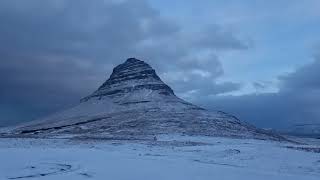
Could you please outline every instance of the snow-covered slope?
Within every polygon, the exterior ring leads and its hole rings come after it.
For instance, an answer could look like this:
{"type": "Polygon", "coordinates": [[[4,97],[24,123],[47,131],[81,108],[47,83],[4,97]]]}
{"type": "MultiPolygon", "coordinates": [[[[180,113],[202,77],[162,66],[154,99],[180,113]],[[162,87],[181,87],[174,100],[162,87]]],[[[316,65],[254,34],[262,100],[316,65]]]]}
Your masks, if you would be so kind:
{"type": "Polygon", "coordinates": [[[130,58],[125,62],[115,67],[109,79],[92,94],[82,99],[80,104],[75,107],[39,120],[34,121],[15,128],[12,132],[19,135],[31,136],[46,136],[69,135],[86,137],[113,138],[149,138],[159,134],[171,134],[173,133],[193,135],[222,136],[281,140],[282,137],[257,128],[239,120],[233,116],[223,112],[209,111],[180,99],[174,94],[173,90],[160,79],[153,68],[143,61],[134,58],[130,58]]]}

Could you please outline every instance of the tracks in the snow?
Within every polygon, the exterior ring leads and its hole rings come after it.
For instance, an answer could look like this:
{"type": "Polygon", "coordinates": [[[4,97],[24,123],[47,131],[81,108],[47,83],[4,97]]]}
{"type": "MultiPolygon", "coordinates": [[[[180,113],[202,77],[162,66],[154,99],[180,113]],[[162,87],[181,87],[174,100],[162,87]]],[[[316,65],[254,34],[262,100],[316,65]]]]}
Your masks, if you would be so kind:
{"type": "Polygon", "coordinates": [[[56,175],[60,174],[69,173],[74,171],[78,169],[69,164],[51,163],[42,163],[44,164],[40,164],[37,166],[31,166],[23,169],[26,171],[26,172],[19,176],[11,176],[6,178],[9,179],[13,180],[17,179],[25,179],[30,178],[43,177],[52,175],[56,175]],[[41,171],[43,172],[38,172],[41,171]]]}

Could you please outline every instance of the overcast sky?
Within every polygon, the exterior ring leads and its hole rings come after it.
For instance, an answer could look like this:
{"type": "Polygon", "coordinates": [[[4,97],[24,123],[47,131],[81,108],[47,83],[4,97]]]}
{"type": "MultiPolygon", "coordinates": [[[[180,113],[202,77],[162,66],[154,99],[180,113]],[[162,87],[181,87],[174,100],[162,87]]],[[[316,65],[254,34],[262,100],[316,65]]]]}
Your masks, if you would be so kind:
{"type": "Polygon", "coordinates": [[[307,123],[320,123],[320,0],[272,0],[268,1],[250,0],[228,0],[224,1],[204,0],[200,1],[170,0],[36,0],[21,1],[16,0],[0,0],[0,13],[0,127],[38,118],[69,107],[79,103],[79,99],[91,93],[109,77],[113,67],[131,57],[135,57],[145,61],[154,67],[161,78],[172,87],[180,97],[209,109],[226,111],[260,127],[282,129],[289,128],[296,124],[307,123]]]}

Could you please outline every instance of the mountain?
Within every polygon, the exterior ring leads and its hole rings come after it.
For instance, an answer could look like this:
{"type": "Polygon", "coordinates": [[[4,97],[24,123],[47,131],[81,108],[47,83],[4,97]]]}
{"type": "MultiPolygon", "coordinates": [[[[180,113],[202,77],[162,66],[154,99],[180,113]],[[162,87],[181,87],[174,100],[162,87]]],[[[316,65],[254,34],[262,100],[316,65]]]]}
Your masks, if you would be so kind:
{"type": "Polygon", "coordinates": [[[306,137],[313,137],[320,138],[320,124],[318,123],[299,123],[294,125],[286,131],[282,132],[283,133],[291,135],[306,137]]]}
{"type": "Polygon", "coordinates": [[[238,119],[232,115],[219,111],[209,111],[178,98],[170,87],[163,82],[152,67],[143,61],[133,58],[129,58],[123,63],[114,68],[110,78],[104,83],[94,92],[81,100],[79,105],[65,111],[54,114],[45,118],[27,123],[15,128],[10,132],[20,136],[35,136],[37,137],[70,135],[78,137],[95,138],[128,138],[132,139],[149,138],[161,134],[179,134],[194,135],[217,136],[281,140],[282,137],[261,129],[255,127],[238,119]]]}

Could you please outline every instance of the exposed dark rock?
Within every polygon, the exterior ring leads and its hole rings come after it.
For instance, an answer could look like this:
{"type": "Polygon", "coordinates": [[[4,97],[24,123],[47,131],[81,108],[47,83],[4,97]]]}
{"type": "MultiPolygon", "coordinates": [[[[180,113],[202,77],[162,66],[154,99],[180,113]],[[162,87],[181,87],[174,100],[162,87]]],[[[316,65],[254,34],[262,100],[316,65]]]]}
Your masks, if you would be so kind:
{"type": "Polygon", "coordinates": [[[147,89],[157,91],[163,95],[174,95],[173,90],[161,80],[152,67],[143,61],[133,58],[129,58],[123,63],[114,68],[110,78],[91,95],[82,99],[81,102],[84,102],[90,99],[90,98],[107,96],[112,97],[120,97],[132,92],[143,89],[147,89]]]}

